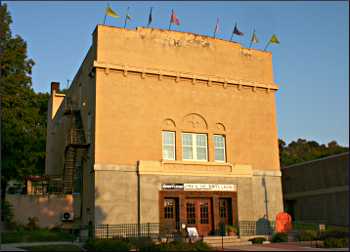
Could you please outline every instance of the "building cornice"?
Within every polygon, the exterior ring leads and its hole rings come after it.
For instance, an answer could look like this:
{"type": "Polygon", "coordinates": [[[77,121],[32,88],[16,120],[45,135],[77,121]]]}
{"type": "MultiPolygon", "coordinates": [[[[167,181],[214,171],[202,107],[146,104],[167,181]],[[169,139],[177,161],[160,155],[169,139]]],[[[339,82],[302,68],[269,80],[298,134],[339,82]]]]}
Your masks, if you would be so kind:
{"type": "Polygon", "coordinates": [[[177,72],[169,70],[164,69],[146,68],[142,68],[135,66],[125,65],[119,64],[121,65],[106,63],[104,62],[94,61],[93,66],[95,68],[104,69],[106,74],[110,74],[110,70],[114,70],[123,72],[124,76],[127,76],[128,72],[139,73],[141,76],[141,78],[145,78],[146,74],[151,75],[157,75],[160,81],[164,76],[173,77],[177,83],[178,82],[184,79],[191,80],[193,84],[197,81],[202,81],[207,82],[208,87],[209,86],[214,83],[222,84],[225,89],[229,85],[233,85],[240,89],[244,86],[253,88],[253,92],[257,88],[261,88],[270,91],[270,90],[277,91],[278,89],[278,85],[274,84],[260,83],[251,81],[230,79],[219,76],[207,75],[198,73],[182,72],[177,72]]]}

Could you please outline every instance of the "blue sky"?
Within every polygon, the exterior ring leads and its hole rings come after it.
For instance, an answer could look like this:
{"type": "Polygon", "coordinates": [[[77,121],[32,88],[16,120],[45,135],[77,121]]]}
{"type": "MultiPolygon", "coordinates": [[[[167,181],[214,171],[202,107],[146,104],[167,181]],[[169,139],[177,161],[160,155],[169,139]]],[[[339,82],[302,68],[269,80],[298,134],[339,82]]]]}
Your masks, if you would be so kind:
{"type": "MultiPolygon", "coordinates": [[[[220,31],[217,35],[218,38],[229,39],[235,22],[245,36],[234,39],[248,48],[252,30],[255,29],[260,43],[253,47],[263,49],[270,36],[275,32],[281,43],[277,45],[271,45],[267,50],[272,51],[275,81],[280,88],[276,95],[277,107],[278,135],[288,143],[299,138],[304,138],[326,144],[332,140],[349,147],[349,3],[344,1],[332,2],[318,2],[254,1],[240,2],[236,1],[188,2],[179,1],[145,2],[111,2],[110,6],[121,15],[125,15],[126,9],[130,5],[130,14],[133,18],[126,28],[133,29],[138,26],[146,26],[150,7],[154,6],[152,28],[168,29],[170,12],[173,7],[181,23],[180,27],[173,27],[177,30],[212,36],[217,17],[220,17],[220,31]]],[[[60,81],[62,87],[66,87],[67,79],[72,80],[91,43],[91,35],[96,25],[103,22],[106,1],[84,2],[56,2],[52,1],[44,2],[6,2],[13,19],[12,32],[21,36],[28,42],[28,54],[36,63],[33,69],[33,87],[35,91],[48,92],[50,81],[60,81]]],[[[122,27],[124,23],[123,18],[117,19],[107,17],[106,24],[122,27]]]]}

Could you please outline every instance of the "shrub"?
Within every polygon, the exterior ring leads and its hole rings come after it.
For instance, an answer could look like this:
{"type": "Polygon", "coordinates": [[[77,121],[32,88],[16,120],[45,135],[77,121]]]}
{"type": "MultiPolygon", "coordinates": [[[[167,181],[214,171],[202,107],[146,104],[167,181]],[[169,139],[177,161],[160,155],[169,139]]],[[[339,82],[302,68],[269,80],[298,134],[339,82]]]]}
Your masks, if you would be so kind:
{"type": "Polygon", "coordinates": [[[120,240],[116,239],[118,240],[91,240],[87,241],[84,247],[88,250],[86,251],[97,251],[95,252],[101,251],[105,252],[114,251],[126,252],[129,251],[129,245],[127,242],[120,240]]]}
{"type": "Polygon", "coordinates": [[[324,240],[328,238],[347,238],[349,236],[349,232],[344,231],[340,231],[338,230],[336,231],[329,231],[321,232],[320,235],[319,239],[322,240],[324,240]]]}
{"type": "Polygon", "coordinates": [[[317,231],[315,230],[300,230],[298,233],[297,239],[300,241],[309,241],[318,240],[319,236],[317,231]]]}
{"type": "Polygon", "coordinates": [[[27,242],[53,241],[72,241],[73,237],[72,235],[66,232],[60,231],[53,231],[46,229],[27,230],[19,227],[16,231],[2,233],[3,242],[6,243],[27,242]]]}
{"type": "Polygon", "coordinates": [[[287,242],[288,240],[288,235],[285,233],[277,233],[273,234],[271,241],[272,242],[287,242]]]}
{"type": "Polygon", "coordinates": [[[167,251],[212,251],[212,249],[205,242],[199,241],[198,241],[194,243],[190,243],[179,241],[175,241],[165,244],[154,245],[147,247],[140,248],[140,252],[147,252],[154,251],[158,252],[167,251]]]}
{"type": "Polygon", "coordinates": [[[1,217],[4,223],[7,224],[13,224],[14,213],[13,212],[13,207],[9,202],[5,200],[1,205],[2,210],[1,212],[2,216],[1,217]]]}
{"type": "Polygon", "coordinates": [[[138,237],[140,238],[135,237],[133,238],[128,239],[128,244],[129,242],[130,247],[142,249],[150,248],[150,247],[154,246],[154,243],[152,239],[148,237],[138,237]]]}
{"type": "Polygon", "coordinates": [[[194,250],[195,251],[212,251],[212,248],[206,243],[202,241],[198,241],[193,244],[194,250]]]}
{"type": "Polygon", "coordinates": [[[233,232],[237,234],[237,227],[236,227],[232,225],[227,225],[226,227],[226,231],[229,232],[233,232]]]}
{"type": "Polygon", "coordinates": [[[262,237],[255,237],[248,240],[249,241],[250,241],[254,244],[262,244],[265,240],[266,242],[266,238],[262,237]]]}
{"type": "Polygon", "coordinates": [[[348,247],[349,243],[349,239],[347,238],[326,238],[324,241],[324,247],[329,248],[344,248],[348,247]]]}
{"type": "Polygon", "coordinates": [[[39,228],[38,224],[37,224],[39,220],[38,219],[38,218],[34,216],[35,217],[28,217],[28,225],[27,223],[26,228],[30,230],[34,230],[39,228]]]}

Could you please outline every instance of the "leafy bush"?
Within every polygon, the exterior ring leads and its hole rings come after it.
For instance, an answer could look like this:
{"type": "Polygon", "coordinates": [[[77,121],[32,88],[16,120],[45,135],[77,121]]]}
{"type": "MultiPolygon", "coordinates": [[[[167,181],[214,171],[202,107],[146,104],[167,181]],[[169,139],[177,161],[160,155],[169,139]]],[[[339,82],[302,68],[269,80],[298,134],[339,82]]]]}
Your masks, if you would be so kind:
{"type": "Polygon", "coordinates": [[[201,241],[198,241],[194,243],[190,243],[179,241],[175,241],[165,244],[153,245],[149,247],[146,247],[140,248],[140,252],[147,252],[154,251],[158,252],[169,251],[212,251],[211,247],[205,243],[201,241]]]}
{"type": "Polygon", "coordinates": [[[237,234],[237,227],[232,225],[227,225],[226,227],[226,231],[229,232],[233,232],[237,234]]]}
{"type": "Polygon", "coordinates": [[[314,230],[300,230],[298,233],[297,239],[300,241],[309,241],[318,240],[319,236],[318,231],[314,230]]]}
{"type": "Polygon", "coordinates": [[[26,228],[30,230],[34,230],[39,228],[38,224],[39,220],[38,218],[34,216],[35,217],[28,217],[28,225],[27,223],[26,228]]]}
{"type": "Polygon", "coordinates": [[[324,241],[324,247],[329,248],[345,248],[349,246],[349,239],[347,238],[326,238],[324,241]]]}
{"type": "Polygon", "coordinates": [[[248,240],[249,241],[250,241],[254,244],[262,244],[265,240],[266,242],[266,238],[262,237],[255,237],[248,240]]]}
{"type": "Polygon", "coordinates": [[[88,240],[84,247],[89,251],[97,251],[95,252],[102,251],[104,252],[115,251],[125,252],[129,251],[130,246],[129,246],[128,242],[117,239],[113,239],[113,240],[88,240]]]}
{"type": "Polygon", "coordinates": [[[5,200],[1,205],[2,209],[1,213],[2,215],[1,217],[4,223],[7,224],[12,224],[13,222],[14,215],[13,211],[13,207],[12,206],[9,202],[5,200]]]}
{"type": "Polygon", "coordinates": [[[324,240],[328,238],[345,238],[349,237],[349,232],[343,231],[324,231],[326,232],[321,232],[320,235],[319,239],[322,240],[324,240]]]}
{"type": "Polygon", "coordinates": [[[53,231],[46,229],[27,230],[23,228],[19,227],[16,231],[14,231],[2,233],[2,239],[3,243],[31,242],[50,241],[72,241],[74,237],[70,234],[66,232],[62,231],[53,231]]]}
{"type": "Polygon", "coordinates": [[[197,242],[193,244],[194,250],[195,251],[212,251],[212,248],[206,243],[202,241],[197,241],[197,242]]]}
{"type": "Polygon", "coordinates": [[[288,240],[288,235],[285,233],[277,233],[273,234],[271,241],[272,242],[287,242],[288,240]]]}
{"type": "Polygon", "coordinates": [[[136,238],[132,238],[128,239],[128,244],[129,242],[130,247],[135,248],[142,249],[152,247],[154,244],[152,239],[148,237],[138,237],[140,238],[134,237],[136,238]]]}

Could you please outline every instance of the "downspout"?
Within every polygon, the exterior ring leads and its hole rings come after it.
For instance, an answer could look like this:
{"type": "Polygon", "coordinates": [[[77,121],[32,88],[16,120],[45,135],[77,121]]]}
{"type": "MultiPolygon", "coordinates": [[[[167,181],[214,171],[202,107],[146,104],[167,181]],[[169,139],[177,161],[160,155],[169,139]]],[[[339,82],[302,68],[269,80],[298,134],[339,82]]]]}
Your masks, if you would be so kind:
{"type": "Polygon", "coordinates": [[[141,191],[140,184],[140,174],[139,163],[139,159],[137,162],[137,167],[136,171],[137,175],[137,221],[138,237],[140,237],[141,229],[140,231],[141,217],[141,213],[140,196],[141,194],[140,189],[141,191]]]}

